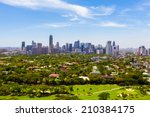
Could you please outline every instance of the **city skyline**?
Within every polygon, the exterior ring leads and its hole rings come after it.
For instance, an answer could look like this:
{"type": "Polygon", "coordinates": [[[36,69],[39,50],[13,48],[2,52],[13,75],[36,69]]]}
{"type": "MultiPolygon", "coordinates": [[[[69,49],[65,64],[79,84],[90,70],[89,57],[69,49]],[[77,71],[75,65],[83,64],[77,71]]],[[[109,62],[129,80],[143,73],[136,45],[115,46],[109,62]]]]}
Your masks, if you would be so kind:
{"type": "Polygon", "coordinates": [[[88,54],[92,53],[101,54],[111,55],[115,57],[117,57],[119,54],[119,46],[118,44],[117,46],[115,41],[108,41],[106,42],[106,46],[104,45],[99,44],[95,45],[91,43],[85,42],[80,42],[80,40],[74,41],[73,43],[69,43],[67,42],[60,46],[59,43],[59,42],[54,43],[54,39],[55,40],[51,34],[49,37],[49,46],[42,45],[44,44],[40,42],[34,42],[36,41],[32,40],[32,43],[28,44],[27,45],[25,41],[22,41],[20,50],[22,50],[18,53],[29,55],[47,54],[62,53],[79,53],[88,54]]]}
{"type": "Polygon", "coordinates": [[[49,34],[53,34],[55,37],[56,44],[57,40],[62,45],[67,42],[71,43],[79,39],[82,42],[89,42],[95,44],[100,44],[105,45],[108,40],[112,40],[117,42],[121,48],[131,48],[129,47],[137,48],[140,46],[145,45],[148,49],[150,46],[149,41],[150,35],[149,30],[150,32],[150,20],[149,22],[150,14],[150,1],[146,0],[135,0],[137,1],[125,0],[120,1],[116,0],[111,0],[107,1],[105,0],[97,1],[89,0],[85,2],[77,0],[43,0],[45,1],[37,0],[28,0],[24,1],[16,0],[0,0],[0,8],[1,6],[0,15],[1,20],[0,25],[0,38],[1,44],[0,42],[0,47],[20,47],[20,43],[23,41],[29,43],[33,40],[37,42],[41,42],[47,46],[49,45],[47,39],[49,34]]]}

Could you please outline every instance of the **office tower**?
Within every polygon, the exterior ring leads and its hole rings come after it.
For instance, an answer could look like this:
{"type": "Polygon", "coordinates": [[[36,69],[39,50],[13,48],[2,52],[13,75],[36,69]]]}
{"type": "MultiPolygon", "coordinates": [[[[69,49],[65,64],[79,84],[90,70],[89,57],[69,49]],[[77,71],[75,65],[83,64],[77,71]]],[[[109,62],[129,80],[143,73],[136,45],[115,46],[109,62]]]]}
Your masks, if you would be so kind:
{"type": "Polygon", "coordinates": [[[42,54],[48,54],[48,46],[43,46],[42,49],[42,54]]]}
{"type": "Polygon", "coordinates": [[[25,50],[25,42],[23,41],[21,46],[21,50],[25,50]]]}
{"type": "Polygon", "coordinates": [[[53,36],[51,34],[49,37],[49,53],[53,53],[53,36]]]}
{"type": "Polygon", "coordinates": [[[42,43],[37,43],[37,54],[42,54],[42,43]]]}
{"type": "Polygon", "coordinates": [[[69,45],[70,44],[66,43],[66,49],[65,47],[66,53],[69,49],[69,45]]]}
{"type": "Polygon", "coordinates": [[[57,42],[55,47],[58,51],[60,47],[59,46],[59,42],[57,42]]]}
{"type": "Polygon", "coordinates": [[[69,52],[72,52],[72,48],[73,48],[71,43],[70,45],[69,43],[69,52]]]}
{"type": "Polygon", "coordinates": [[[95,45],[91,45],[92,52],[93,51],[95,50],[95,45]]]}
{"type": "Polygon", "coordinates": [[[32,43],[32,53],[33,55],[38,54],[38,49],[35,42],[33,40],[32,43]]]}
{"type": "Polygon", "coordinates": [[[85,51],[84,50],[84,43],[81,43],[81,52],[85,51]]]}
{"type": "Polygon", "coordinates": [[[61,49],[61,52],[65,52],[66,46],[64,44],[61,49]]]}
{"type": "Polygon", "coordinates": [[[27,55],[31,55],[32,53],[32,45],[27,45],[26,48],[26,53],[27,55]]]}
{"type": "Polygon", "coordinates": [[[112,55],[113,57],[117,57],[118,53],[118,51],[117,46],[112,46],[112,55]]]}
{"type": "Polygon", "coordinates": [[[144,56],[142,55],[146,55],[146,50],[145,46],[141,46],[140,48],[139,46],[139,52],[138,50],[139,55],[144,56]]]}
{"type": "Polygon", "coordinates": [[[92,44],[90,43],[85,43],[84,46],[85,44],[85,48],[90,48],[92,44]]]}
{"type": "Polygon", "coordinates": [[[37,47],[32,47],[32,54],[34,55],[38,54],[38,50],[37,47]]]}
{"type": "Polygon", "coordinates": [[[53,49],[53,53],[60,53],[60,48],[59,43],[58,41],[53,49]]]}
{"type": "Polygon", "coordinates": [[[80,48],[80,41],[78,40],[79,41],[75,41],[74,44],[74,48],[80,48]]]}
{"type": "Polygon", "coordinates": [[[111,41],[108,41],[106,47],[106,53],[107,55],[111,55],[112,54],[112,50],[111,41]]]}
{"type": "Polygon", "coordinates": [[[113,41],[113,45],[111,46],[116,46],[115,41],[113,41]]]}
{"type": "Polygon", "coordinates": [[[32,42],[32,47],[35,48],[36,48],[36,44],[33,40],[32,42]]]}
{"type": "Polygon", "coordinates": [[[117,57],[119,54],[119,45],[117,45],[116,46],[115,41],[113,41],[112,50],[112,55],[113,57],[117,57]]]}
{"type": "Polygon", "coordinates": [[[98,44],[97,49],[99,49],[103,48],[101,44],[98,44]]]}

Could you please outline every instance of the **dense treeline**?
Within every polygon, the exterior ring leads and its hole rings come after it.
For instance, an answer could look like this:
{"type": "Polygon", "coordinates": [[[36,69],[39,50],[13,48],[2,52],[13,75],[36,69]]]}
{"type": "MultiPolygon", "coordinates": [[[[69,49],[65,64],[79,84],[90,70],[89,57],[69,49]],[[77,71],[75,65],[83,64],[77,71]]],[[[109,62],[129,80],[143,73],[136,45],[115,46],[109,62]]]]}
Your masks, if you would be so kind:
{"type": "Polygon", "coordinates": [[[148,80],[143,78],[143,69],[132,66],[130,64],[129,58],[116,58],[107,57],[104,59],[100,59],[103,55],[99,56],[98,60],[94,61],[90,58],[97,56],[92,54],[87,55],[81,54],[56,54],[52,55],[29,56],[21,56],[23,55],[18,56],[8,57],[0,57],[0,95],[20,95],[41,96],[57,94],[69,94],[70,90],[64,85],[74,85],[78,84],[82,85],[87,84],[108,84],[129,85],[145,85],[149,84],[148,80]],[[97,67],[100,72],[99,74],[91,74],[93,66],[97,66],[97,67]],[[59,77],[50,77],[50,74],[59,74],[59,77]],[[86,79],[79,78],[79,76],[85,76],[90,79],[86,79]],[[117,73],[113,76],[112,73],[117,73]]]}
{"type": "Polygon", "coordinates": [[[21,73],[19,74],[13,73],[5,75],[1,73],[0,74],[0,80],[5,84],[10,83],[8,82],[13,82],[17,83],[21,85],[23,84],[36,85],[40,84],[49,85],[54,85],[52,86],[59,85],[69,85],[82,84],[80,85],[87,84],[111,84],[128,85],[135,85],[139,84],[141,85],[148,84],[147,80],[142,78],[142,74],[140,73],[134,72],[136,73],[130,73],[126,75],[119,75],[115,77],[108,77],[104,78],[100,75],[89,75],[89,80],[84,80],[75,76],[70,76],[62,77],[66,75],[62,74],[64,75],[59,77],[61,78],[49,78],[49,74],[44,72],[44,75],[41,71],[41,73],[21,73]]]}
{"type": "Polygon", "coordinates": [[[70,92],[70,88],[69,88],[65,86],[58,86],[52,87],[54,86],[40,85],[20,85],[16,83],[11,83],[7,84],[1,85],[0,90],[0,95],[3,96],[9,95],[14,96],[27,96],[27,95],[31,97],[37,96],[36,97],[48,96],[56,94],[69,94],[70,92]]]}

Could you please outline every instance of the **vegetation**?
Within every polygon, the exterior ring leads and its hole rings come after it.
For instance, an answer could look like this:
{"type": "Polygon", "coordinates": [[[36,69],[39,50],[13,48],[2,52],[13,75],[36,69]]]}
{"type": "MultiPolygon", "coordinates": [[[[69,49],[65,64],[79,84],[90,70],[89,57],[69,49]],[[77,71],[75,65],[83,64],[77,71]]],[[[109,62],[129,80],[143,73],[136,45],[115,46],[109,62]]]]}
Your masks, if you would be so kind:
{"type": "Polygon", "coordinates": [[[0,99],[46,99],[65,99],[65,100],[69,99],[73,100],[84,99],[140,99],[144,99],[149,96],[150,89],[149,82],[150,77],[142,73],[149,69],[148,65],[150,64],[149,57],[128,56],[118,58],[114,58],[103,55],[87,54],[53,54],[51,55],[27,56],[23,55],[13,56],[0,56],[0,99]],[[132,93],[127,91],[128,87],[134,90],[132,93]],[[129,61],[134,57],[136,62],[129,61]],[[125,89],[119,89],[123,87],[125,89]],[[95,71],[92,69],[96,69],[95,71]]]}
{"type": "Polygon", "coordinates": [[[106,92],[102,92],[104,93],[100,93],[98,96],[100,101],[101,100],[107,100],[110,96],[110,94],[106,92]]]}

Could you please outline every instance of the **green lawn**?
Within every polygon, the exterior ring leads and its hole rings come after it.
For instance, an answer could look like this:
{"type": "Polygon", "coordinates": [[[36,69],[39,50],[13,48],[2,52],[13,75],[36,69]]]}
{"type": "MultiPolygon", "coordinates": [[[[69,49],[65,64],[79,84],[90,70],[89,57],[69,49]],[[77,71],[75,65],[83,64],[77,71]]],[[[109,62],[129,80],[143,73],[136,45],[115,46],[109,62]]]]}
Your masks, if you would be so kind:
{"type": "Polygon", "coordinates": [[[81,100],[97,100],[98,98],[99,93],[101,93],[103,91],[112,90],[110,89],[120,88],[120,86],[116,85],[75,85],[74,88],[73,94],[77,95],[81,100]]]}
{"type": "Polygon", "coordinates": [[[54,100],[55,99],[55,95],[51,96],[43,97],[37,97],[31,98],[28,96],[0,96],[0,100],[54,100]]]}
{"type": "MultiPolygon", "coordinates": [[[[137,86],[129,87],[130,88],[125,87],[121,86],[123,87],[116,85],[74,85],[73,87],[73,91],[71,93],[77,96],[81,100],[98,100],[98,95],[103,92],[107,92],[110,93],[110,97],[109,100],[120,100],[124,99],[131,100],[150,100],[150,95],[142,95],[138,89],[137,90],[137,86]],[[125,98],[117,96],[122,93],[129,95],[125,98]]],[[[55,95],[51,95],[53,96],[41,97],[42,98],[37,97],[31,98],[28,96],[0,96],[0,99],[3,100],[54,100],[56,98],[55,95]]]]}

